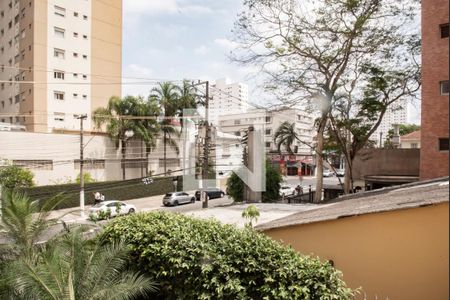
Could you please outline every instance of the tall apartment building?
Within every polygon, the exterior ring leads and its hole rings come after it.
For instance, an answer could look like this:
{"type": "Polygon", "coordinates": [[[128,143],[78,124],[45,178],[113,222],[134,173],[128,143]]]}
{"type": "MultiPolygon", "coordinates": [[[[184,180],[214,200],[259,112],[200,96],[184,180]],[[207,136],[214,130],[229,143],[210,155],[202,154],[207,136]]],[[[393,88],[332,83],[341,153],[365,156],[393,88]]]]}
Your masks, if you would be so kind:
{"type": "Polygon", "coordinates": [[[243,113],[249,110],[249,99],[248,86],[245,84],[237,82],[233,83],[226,78],[216,80],[215,84],[211,86],[211,94],[212,98],[209,103],[210,111],[209,109],[210,119],[212,123],[217,124],[219,117],[222,115],[234,114],[243,113]]]}
{"type": "Polygon", "coordinates": [[[449,93],[450,89],[449,84],[449,0],[422,0],[422,80],[421,131],[420,178],[425,179],[435,178],[449,175],[449,93]]]}
{"type": "Polygon", "coordinates": [[[408,110],[407,108],[408,104],[406,99],[400,99],[387,110],[379,126],[376,131],[372,134],[371,139],[379,146],[383,147],[387,137],[388,137],[388,131],[393,129],[393,124],[407,124],[407,116],[408,110]]]}
{"type": "Polygon", "coordinates": [[[60,0],[56,1],[40,0],[1,0],[0,8],[0,121],[26,126],[28,131],[45,132],[79,130],[78,114],[88,114],[85,126],[87,130],[91,129],[91,112],[97,108],[106,105],[111,96],[121,96],[122,42],[122,0],[60,0]]]}

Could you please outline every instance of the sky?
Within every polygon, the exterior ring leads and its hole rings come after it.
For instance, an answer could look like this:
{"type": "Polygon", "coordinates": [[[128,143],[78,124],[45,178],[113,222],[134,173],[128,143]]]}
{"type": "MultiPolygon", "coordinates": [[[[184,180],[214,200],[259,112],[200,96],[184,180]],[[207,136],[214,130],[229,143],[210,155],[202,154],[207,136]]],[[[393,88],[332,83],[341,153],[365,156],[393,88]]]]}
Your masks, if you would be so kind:
{"type": "MultiPolygon", "coordinates": [[[[255,68],[240,66],[230,61],[228,55],[235,45],[232,41],[232,33],[233,25],[242,6],[243,0],[123,0],[123,77],[138,77],[165,80],[199,79],[212,81],[226,77],[249,85],[250,95],[250,101],[254,103],[263,104],[263,92],[257,89],[257,82],[255,78],[255,68]]],[[[123,85],[123,95],[138,95],[147,96],[153,86],[147,85],[123,85]]],[[[408,123],[420,123],[420,104],[408,106],[408,123]]],[[[127,81],[137,81],[131,79],[127,81]]]]}

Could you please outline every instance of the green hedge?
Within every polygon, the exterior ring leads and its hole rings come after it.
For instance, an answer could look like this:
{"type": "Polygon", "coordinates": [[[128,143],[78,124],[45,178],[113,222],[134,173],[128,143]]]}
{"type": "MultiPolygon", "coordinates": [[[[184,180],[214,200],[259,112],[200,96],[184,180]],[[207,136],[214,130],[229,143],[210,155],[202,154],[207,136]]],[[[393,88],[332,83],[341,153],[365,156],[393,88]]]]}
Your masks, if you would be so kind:
{"type": "Polygon", "coordinates": [[[114,220],[106,226],[101,237],[108,241],[123,239],[129,244],[131,251],[130,262],[147,273],[159,283],[161,299],[341,299],[352,299],[353,291],[347,287],[341,278],[341,274],[328,263],[323,263],[319,259],[301,255],[291,248],[287,247],[252,229],[242,230],[230,225],[225,225],[213,220],[203,220],[167,212],[152,212],[123,217],[114,220]]]}
{"type": "MultiPolygon", "coordinates": [[[[93,204],[94,200],[93,193],[97,191],[105,195],[106,200],[126,200],[147,197],[164,194],[168,192],[174,191],[173,177],[163,177],[159,178],[153,178],[154,182],[146,185],[140,178],[122,181],[110,181],[89,183],[85,184],[85,204],[93,204]]],[[[33,200],[45,200],[62,192],[65,198],[57,208],[69,208],[79,206],[79,184],[64,184],[62,185],[55,185],[41,186],[21,189],[33,200]]],[[[177,188],[182,189],[182,177],[178,176],[177,188]]]]}

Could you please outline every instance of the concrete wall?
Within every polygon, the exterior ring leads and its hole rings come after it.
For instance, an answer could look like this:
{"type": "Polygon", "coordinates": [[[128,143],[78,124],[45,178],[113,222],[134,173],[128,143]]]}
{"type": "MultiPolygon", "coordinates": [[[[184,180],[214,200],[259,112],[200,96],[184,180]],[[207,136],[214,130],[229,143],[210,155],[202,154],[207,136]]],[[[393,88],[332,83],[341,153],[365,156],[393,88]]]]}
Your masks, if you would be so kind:
{"type": "Polygon", "coordinates": [[[439,300],[449,299],[449,211],[448,202],[440,205],[357,216],[348,218],[268,230],[264,232],[275,240],[281,240],[284,244],[291,245],[299,252],[319,257],[323,260],[333,260],[335,267],[343,272],[343,280],[352,288],[362,287],[362,292],[356,299],[364,299],[364,293],[368,294],[366,299],[419,300],[430,299],[439,300]]]}
{"type": "Polygon", "coordinates": [[[353,176],[354,180],[363,180],[365,175],[392,175],[415,176],[419,176],[420,149],[367,149],[361,151],[359,155],[355,158],[353,168],[353,176]]]}
{"type": "Polygon", "coordinates": [[[449,22],[449,0],[422,0],[422,90],[421,113],[421,158],[420,177],[422,180],[446,176],[449,174],[449,150],[439,151],[439,138],[449,138],[449,95],[441,95],[440,90],[440,81],[449,80],[449,38],[441,38],[440,31],[440,24],[445,24],[449,22]]]}

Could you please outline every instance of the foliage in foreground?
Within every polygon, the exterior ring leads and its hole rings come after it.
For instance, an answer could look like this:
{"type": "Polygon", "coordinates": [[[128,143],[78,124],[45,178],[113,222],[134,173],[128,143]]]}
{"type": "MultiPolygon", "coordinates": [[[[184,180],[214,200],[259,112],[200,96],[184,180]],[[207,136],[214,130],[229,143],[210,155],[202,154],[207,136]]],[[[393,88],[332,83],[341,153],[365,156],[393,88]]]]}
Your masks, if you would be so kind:
{"type": "Polygon", "coordinates": [[[128,261],[128,250],[125,244],[120,242],[104,244],[99,240],[89,240],[84,236],[85,228],[81,227],[68,228],[63,234],[45,241],[45,232],[56,220],[48,220],[49,212],[61,199],[57,197],[49,200],[42,205],[17,192],[5,191],[3,197],[0,230],[2,237],[8,239],[8,244],[0,244],[0,299],[97,299],[136,299],[135,297],[145,295],[154,290],[155,285],[149,278],[129,268],[128,261]]]}
{"type": "Polygon", "coordinates": [[[117,239],[123,239],[129,244],[133,263],[160,283],[161,295],[165,299],[338,299],[342,300],[351,299],[353,293],[342,280],[340,272],[327,263],[323,263],[318,259],[301,255],[291,248],[286,247],[262,234],[250,229],[241,230],[231,225],[225,225],[213,220],[202,220],[166,212],[154,212],[145,214],[139,214],[117,219],[107,225],[102,237],[112,242],[117,239]]]}

